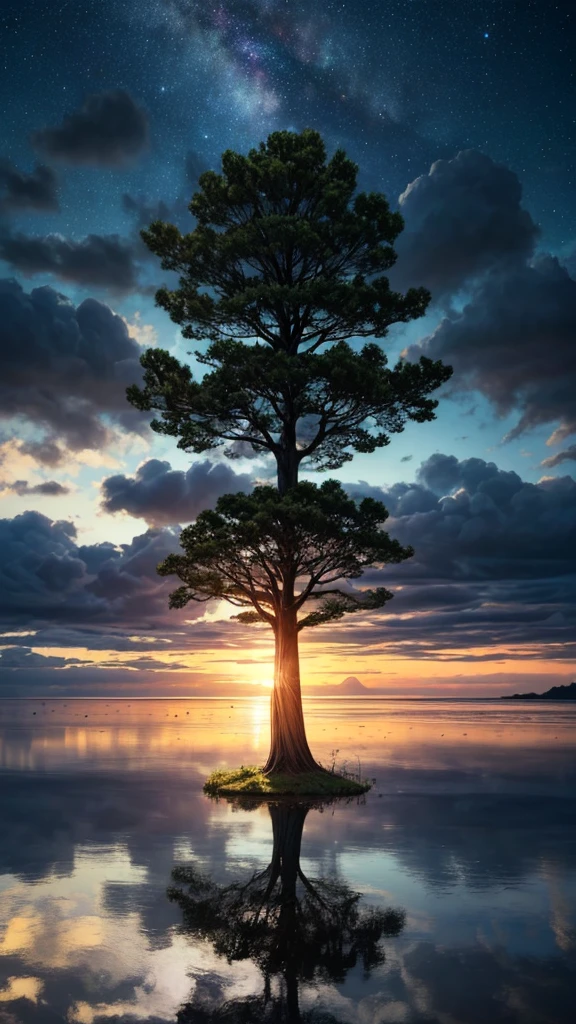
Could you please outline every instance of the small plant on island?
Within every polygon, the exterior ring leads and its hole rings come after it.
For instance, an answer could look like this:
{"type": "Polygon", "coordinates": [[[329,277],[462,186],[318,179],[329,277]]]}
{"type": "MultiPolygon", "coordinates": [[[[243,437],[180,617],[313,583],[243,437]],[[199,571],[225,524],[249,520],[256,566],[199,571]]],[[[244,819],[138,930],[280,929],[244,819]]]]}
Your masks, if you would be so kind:
{"type": "Polygon", "coordinates": [[[399,214],[391,212],[384,195],[356,193],[357,166],[339,149],[328,161],[320,134],[309,129],[301,133],[276,132],[246,156],[228,150],[222,157],[222,173],[204,172],[189,207],[197,222],[193,232],[183,236],[175,226],[157,221],[141,234],[164,268],[181,275],[176,290],[160,289],[155,297],[188,338],[208,342],[206,351],[194,353],[206,372],[196,381],[190,368],[162,349],[150,349],[143,355],[144,385],[128,388],[128,399],[138,408],[159,413],[151,425],[156,432],[177,438],[181,450],[198,453],[221,449],[231,459],[250,453],[275,460],[277,486],[257,486],[251,494],[226,495],[181,532],[182,553],[170,555],[157,569],[163,575],[176,575],[182,583],[171,595],[171,607],[183,608],[189,601],[224,600],[242,609],[236,619],[273,628],[275,642],[274,683],[271,702],[271,749],[265,765],[248,776],[214,773],[208,782],[213,792],[251,786],[251,792],[305,792],[350,794],[353,780],[328,771],[315,760],[307,743],[301,697],[298,640],[301,630],[339,619],[345,614],[382,608],[393,595],[384,588],[369,590],[352,587],[365,569],[402,561],[413,553],[382,531],[388,514],[383,504],[370,498],[355,502],[335,479],[319,485],[299,480],[300,466],[321,471],[339,469],[357,452],[368,453],[382,447],[411,420],[422,423],[434,419],[437,401],[429,396],[450,377],[451,368],[423,357],[415,364],[401,360],[391,369],[380,346],[373,342],[358,347],[363,338],[384,338],[390,325],[422,316],[430,298],[424,288],[409,289],[405,295],[392,291],[385,273],[396,259],[392,245],[404,225],[399,214]]]}

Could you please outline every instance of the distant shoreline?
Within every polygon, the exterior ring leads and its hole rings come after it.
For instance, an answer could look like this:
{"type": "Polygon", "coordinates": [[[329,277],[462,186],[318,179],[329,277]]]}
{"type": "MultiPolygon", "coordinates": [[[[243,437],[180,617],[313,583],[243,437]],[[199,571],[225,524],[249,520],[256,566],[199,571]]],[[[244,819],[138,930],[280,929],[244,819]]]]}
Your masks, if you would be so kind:
{"type": "Polygon", "coordinates": [[[576,681],[572,683],[553,687],[541,695],[533,692],[525,693],[518,693],[511,695],[506,695],[499,698],[502,700],[543,701],[542,700],[560,703],[568,701],[576,701],[576,681]]]}

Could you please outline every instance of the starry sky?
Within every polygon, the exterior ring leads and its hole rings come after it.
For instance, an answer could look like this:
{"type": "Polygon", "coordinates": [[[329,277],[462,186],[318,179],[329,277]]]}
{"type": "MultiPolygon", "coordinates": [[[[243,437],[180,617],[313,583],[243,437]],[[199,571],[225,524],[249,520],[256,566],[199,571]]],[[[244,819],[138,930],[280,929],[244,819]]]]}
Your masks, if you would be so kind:
{"type": "Polygon", "coordinates": [[[344,2],[285,0],[30,0],[25,4],[6,0],[0,18],[0,544],[0,694],[162,694],[259,692],[270,682],[271,639],[266,631],[231,623],[222,605],[168,612],[170,583],[155,576],[155,565],[178,545],[178,529],[225,492],[248,489],[272,470],[265,462],[184,456],[170,440],[152,435],[146,417],[127,406],[124,387],[139,379],[139,354],[157,344],[186,359],[187,345],[153,298],[166,277],[140,240],[139,230],[158,217],[192,229],[187,205],[203,169],[217,169],[224,148],[246,151],[276,129],[319,129],[330,153],[340,146],[359,164],[359,187],[384,192],[406,221],[391,279],[394,286],[426,285],[434,297],[425,318],[391,331],[383,343],[391,356],[428,354],[455,367],[433,424],[412,424],[381,453],[357,457],[336,474],[354,495],[372,494],[387,502],[390,533],[417,549],[411,562],[365,577],[396,592],[385,613],[312,631],[303,646],[303,681],[311,693],[353,674],[382,693],[488,695],[550,686],[574,678],[576,543],[576,310],[575,69],[576,13],[571,3],[542,0],[352,0],[344,2]]]}

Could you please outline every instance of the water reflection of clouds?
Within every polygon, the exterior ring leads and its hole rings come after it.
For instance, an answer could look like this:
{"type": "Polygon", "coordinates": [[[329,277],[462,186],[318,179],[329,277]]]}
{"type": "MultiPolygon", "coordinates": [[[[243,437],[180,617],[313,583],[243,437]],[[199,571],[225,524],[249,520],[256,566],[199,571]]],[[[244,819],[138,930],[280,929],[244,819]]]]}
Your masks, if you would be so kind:
{"type": "Polygon", "coordinates": [[[10,975],[0,991],[0,1001],[9,1002],[23,999],[37,1003],[41,992],[49,999],[52,1011],[60,1008],[61,1018],[80,1024],[88,1024],[97,1019],[129,1015],[141,1019],[173,1019],[180,1004],[188,997],[193,986],[190,975],[212,972],[225,975],[226,987],[232,991],[238,988],[233,974],[209,948],[193,948],[177,931],[173,923],[166,927],[159,946],[153,933],[148,931],[137,907],[127,913],[110,913],[109,888],[133,886],[139,892],[147,879],[146,869],[131,862],[126,849],[121,847],[100,848],[89,852],[80,849],[74,868],[66,876],[50,875],[41,881],[30,883],[17,881],[3,894],[2,913],[4,924],[0,946],[0,956],[12,969],[15,962],[26,972],[39,971],[44,977],[10,975]],[[67,994],[72,977],[75,981],[72,989],[83,990],[83,997],[69,1003],[67,994]],[[89,998],[92,992],[111,994],[107,1000],[89,998]]]}
{"type": "MultiPolygon", "coordinates": [[[[302,1010],[324,1007],[339,1020],[367,1024],[408,1020],[563,1024],[571,1019],[564,1002],[576,940],[576,868],[573,737],[572,709],[549,711],[542,728],[532,708],[529,716],[515,709],[472,714],[466,709],[429,715],[388,705],[377,720],[369,709],[349,706],[312,718],[311,731],[319,741],[336,731],[364,746],[362,763],[373,768],[379,782],[366,801],[308,814],[301,860],[307,875],[336,873],[374,902],[404,905],[408,913],[405,933],[388,952],[387,964],[367,983],[353,973],[344,985],[303,986],[302,1010]],[[460,970],[462,985],[450,981],[460,970]]],[[[236,811],[224,802],[213,804],[199,791],[203,773],[253,747],[255,727],[267,732],[250,702],[233,707],[199,707],[191,723],[162,714],[126,708],[113,728],[101,719],[113,709],[88,710],[94,725],[59,721],[48,710],[40,721],[13,720],[2,736],[5,771],[0,780],[0,1015],[14,1012],[19,1023],[57,1019],[86,1024],[102,1019],[171,1020],[195,987],[211,992],[210,1000],[244,998],[258,990],[256,973],[228,965],[205,944],[188,942],[177,930],[179,914],[164,896],[173,863],[189,859],[222,880],[238,877],[268,862],[272,842],[266,813],[236,811]]]]}
{"type": "Polygon", "coordinates": [[[37,1003],[42,992],[44,984],[41,979],[31,976],[24,976],[22,977],[9,977],[6,982],[5,986],[0,991],[0,1002],[11,1002],[21,999],[25,999],[33,1003],[37,1003]]]}

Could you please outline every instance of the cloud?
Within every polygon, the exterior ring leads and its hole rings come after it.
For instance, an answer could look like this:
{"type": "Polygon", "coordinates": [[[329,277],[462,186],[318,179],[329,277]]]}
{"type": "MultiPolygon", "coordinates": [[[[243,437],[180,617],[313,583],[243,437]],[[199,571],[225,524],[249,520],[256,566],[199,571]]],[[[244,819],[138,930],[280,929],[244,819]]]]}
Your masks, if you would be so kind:
{"type": "MultiPolygon", "coordinates": [[[[386,585],[396,594],[386,610],[386,652],[412,657],[445,660],[494,660],[497,650],[511,652],[510,657],[564,659],[576,657],[576,482],[570,477],[542,479],[538,484],[527,483],[517,473],[500,470],[494,463],[475,458],[463,460],[437,453],[421,465],[415,483],[399,483],[379,489],[362,483],[344,486],[354,496],[366,495],[381,499],[391,512],[386,527],[392,537],[415,548],[415,556],[400,566],[364,573],[362,586],[386,585]]],[[[362,645],[382,657],[382,619],[342,626],[338,634],[339,642],[362,645]]]]}
{"type": "Polygon", "coordinates": [[[147,418],[130,407],[125,396],[126,385],[141,380],[140,347],[130,335],[124,321],[104,304],[90,297],[76,307],[66,297],[49,287],[36,288],[28,294],[15,281],[0,281],[0,417],[7,419],[19,418],[40,428],[45,436],[41,440],[26,443],[26,451],[50,465],[57,465],[62,444],[73,450],[104,448],[111,438],[111,424],[131,432],[141,432],[147,428],[147,418]]]}
{"type": "Polygon", "coordinates": [[[26,480],[17,480],[11,483],[8,483],[0,481],[0,491],[5,490],[10,490],[20,496],[29,495],[62,496],[70,493],[70,488],[65,486],[54,480],[45,481],[31,487],[26,480]]]}
{"type": "Polygon", "coordinates": [[[50,234],[43,236],[32,236],[4,229],[0,235],[0,258],[25,276],[50,273],[63,280],[86,286],[106,288],[118,293],[127,292],[137,287],[137,280],[134,249],[131,243],[114,234],[106,236],[91,234],[78,241],[67,238],[59,234],[50,234]]]}
{"type": "Polygon", "coordinates": [[[45,669],[62,668],[70,664],[78,665],[86,663],[80,658],[68,658],[57,656],[45,655],[35,652],[29,646],[15,647],[0,649],[0,666],[2,670],[15,669],[45,669]]]}
{"type": "Polygon", "coordinates": [[[405,221],[405,229],[397,241],[398,262],[392,274],[393,285],[403,288],[423,284],[431,290],[433,298],[458,290],[468,280],[498,267],[524,261],[532,255],[539,230],[530,215],[521,205],[521,185],[515,173],[505,166],[494,163],[488,156],[474,150],[464,150],[451,160],[439,160],[433,163],[428,174],[420,176],[410,183],[400,197],[400,208],[405,221]]]}
{"type": "Polygon", "coordinates": [[[540,463],[541,466],[547,468],[553,468],[567,461],[576,461],[576,444],[568,446],[569,447],[546,458],[540,463]]]}
{"type": "Polygon", "coordinates": [[[148,143],[148,122],[146,113],[124,89],[88,95],[81,109],[65,116],[61,124],[55,127],[48,127],[32,134],[32,142],[35,148],[51,159],[78,165],[92,165],[108,167],[121,167],[132,161],[144,151],[148,143]]]}
{"type": "MultiPolygon", "coordinates": [[[[178,534],[170,530],[150,530],[134,538],[132,542],[117,547],[109,543],[90,545],[78,544],[74,524],[66,521],[53,521],[37,512],[29,511],[12,519],[0,520],[0,615],[5,622],[25,621],[79,624],[109,622],[118,627],[130,623],[144,629],[146,623],[157,625],[167,619],[176,625],[179,615],[168,611],[168,596],[174,582],[164,580],[156,574],[156,565],[178,547],[178,534]]],[[[193,607],[185,613],[189,619],[196,612],[193,607]]],[[[198,605],[197,614],[201,615],[203,606],[198,605]]]]}
{"type": "Polygon", "coordinates": [[[507,436],[511,439],[534,427],[549,423],[560,423],[554,433],[554,440],[561,440],[576,431],[576,350],[574,344],[576,329],[576,283],[553,256],[541,256],[530,265],[512,267],[489,274],[481,283],[461,312],[444,317],[435,331],[418,346],[410,346],[408,357],[419,356],[422,352],[435,359],[441,358],[454,366],[453,387],[462,390],[479,390],[492,402],[500,417],[518,411],[518,423],[507,436]]]}
{"type": "Polygon", "coordinates": [[[534,484],[526,482],[516,472],[500,470],[494,463],[475,458],[460,461],[454,456],[435,454],[420,466],[417,483],[411,484],[400,483],[383,490],[383,500],[391,512],[390,531],[404,543],[414,544],[416,557],[406,564],[409,574],[462,580],[511,579],[559,577],[576,571],[576,483],[571,477],[549,478],[534,484]]]}
{"type": "MultiPolygon", "coordinates": [[[[387,585],[396,595],[384,613],[343,622],[336,632],[317,629],[308,642],[332,645],[340,656],[384,657],[388,655],[439,661],[545,660],[563,662],[576,656],[576,483],[570,477],[545,479],[534,485],[481,459],[458,460],[454,456],[437,454],[420,466],[416,481],[381,488],[360,484],[347,486],[353,494],[369,493],[385,502],[392,513],[386,527],[392,536],[415,547],[415,556],[401,565],[366,572],[358,586],[387,585]]],[[[186,619],[202,617],[204,605],[189,605],[182,613],[168,611],[168,595],[175,583],[157,576],[156,566],[170,552],[178,550],[178,530],[151,528],[128,544],[79,544],[74,525],[29,512],[0,522],[0,629],[12,631],[5,643],[19,646],[12,633],[20,626],[38,631],[32,646],[146,652],[163,662],[165,651],[196,653],[232,638],[237,645],[247,642],[251,632],[225,621],[203,623],[191,633],[178,633],[186,619]],[[171,636],[176,647],[165,647],[171,636]]],[[[213,502],[220,487],[228,491],[231,482],[220,476],[211,482],[214,467],[200,462],[197,475],[172,471],[167,464],[151,459],[134,478],[120,478],[134,507],[159,521],[175,518],[176,512],[167,510],[172,501],[184,520],[207,503],[210,484],[213,502]]],[[[141,660],[141,670],[152,666],[141,660]]]]}
{"type": "Polygon", "coordinates": [[[193,464],[187,472],[172,469],[169,462],[151,459],[141,465],[134,476],[116,475],[104,479],[101,486],[103,510],[112,513],[122,511],[141,518],[156,526],[191,522],[204,508],[212,507],[221,495],[241,491],[250,492],[255,484],[253,478],[247,474],[237,474],[225,464],[213,463],[208,460],[193,464]]]}
{"type": "Polygon", "coordinates": [[[19,451],[24,455],[28,455],[34,459],[40,464],[52,467],[58,466],[66,457],[66,453],[53,441],[47,440],[37,442],[33,441],[21,442],[19,446],[19,451]]]}
{"type": "MultiPolygon", "coordinates": [[[[135,670],[156,671],[178,671],[185,670],[188,666],[176,661],[166,661],[148,654],[138,658],[129,660],[123,665],[119,665],[117,661],[100,661],[96,664],[88,659],[40,654],[29,646],[11,646],[0,649],[0,668],[4,671],[10,669],[19,672],[32,669],[37,670],[68,669],[72,666],[87,666],[97,672],[106,672],[111,669],[125,668],[128,673],[135,670]]],[[[94,679],[93,672],[89,678],[94,679]]]]}
{"type": "Polygon", "coordinates": [[[49,167],[38,163],[33,171],[29,174],[19,171],[9,160],[0,160],[0,197],[0,213],[8,213],[28,211],[49,212],[59,211],[59,206],[57,192],[57,177],[54,171],[49,167]]]}
{"type": "Polygon", "coordinates": [[[515,173],[481,153],[467,149],[452,159],[434,162],[429,173],[414,180],[399,198],[406,228],[397,242],[398,262],[391,275],[394,286],[425,284],[436,298],[448,298],[464,288],[467,300],[463,310],[451,310],[424,341],[407,349],[411,359],[424,353],[454,365],[450,391],[481,391],[490,400],[501,418],[517,412],[519,420],[507,438],[516,438],[526,430],[545,424],[558,424],[552,439],[558,442],[576,430],[576,418],[573,396],[576,385],[576,364],[573,341],[576,328],[576,282],[556,258],[545,254],[533,257],[539,229],[521,203],[521,185],[515,173]]]}

